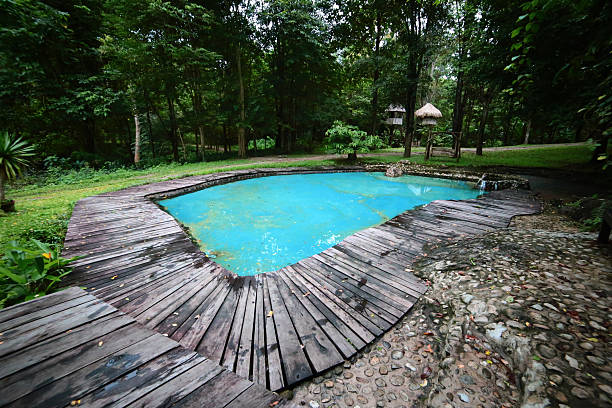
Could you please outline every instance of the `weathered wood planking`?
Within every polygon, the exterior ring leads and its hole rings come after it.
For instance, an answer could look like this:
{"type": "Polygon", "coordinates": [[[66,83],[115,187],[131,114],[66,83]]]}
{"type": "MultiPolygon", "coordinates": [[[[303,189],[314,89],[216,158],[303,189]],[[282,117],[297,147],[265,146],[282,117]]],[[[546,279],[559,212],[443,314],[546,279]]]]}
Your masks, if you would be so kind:
{"type": "Polygon", "coordinates": [[[539,205],[528,191],[496,191],[478,199],[459,201],[437,201],[418,209],[406,212],[381,225],[360,231],[328,250],[275,272],[251,277],[239,277],[205,257],[173,218],[150,200],[170,197],[212,186],[250,178],[278,175],[364,170],[356,167],[325,168],[253,169],[190,177],[133,187],[80,200],[75,207],[65,241],[65,256],[82,255],[70,277],[70,283],[84,286],[88,292],[129,314],[142,324],[177,341],[182,345],[258,384],[272,390],[279,390],[332,367],[349,358],[386,331],[405,315],[428,287],[411,273],[409,267],[425,245],[480,233],[507,226],[513,216],[538,212],[539,205]]]}
{"type": "Polygon", "coordinates": [[[73,405],[92,407],[116,406],[165,407],[171,402],[178,406],[219,407],[249,407],[248,401],[259,401],[261,407],[290,405],[264,388],[240,377],[193,351],[183,348],[176,342],[139,324],[131,317],[78,288],[70,289],[0,311],[0,319],[3,325],[0,337],[0,407],[63,407],[73,405]]]}

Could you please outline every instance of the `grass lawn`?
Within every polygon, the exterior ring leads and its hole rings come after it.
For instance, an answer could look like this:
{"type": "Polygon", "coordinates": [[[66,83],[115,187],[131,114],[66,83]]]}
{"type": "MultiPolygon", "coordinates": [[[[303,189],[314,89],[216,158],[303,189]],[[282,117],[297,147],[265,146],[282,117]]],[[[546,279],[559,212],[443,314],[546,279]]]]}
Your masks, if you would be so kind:
{"type": "MultiPolygon", "coordinates": [[[[591,157],[592,153],[591,147],[586,145],[578,146],[566,146],[511,150],[485,151],[483,156],[478,156],[472,152],[462,152],[462,156],[459,161],[446,157],[433,157],[426,163],[424,159],[424,155],[417,155],[408,159],[412,162],[420,164],[456,166],[474,167],[497,166],[516,167],[539,168],[559,168],[578,165],[588,163],[591,157]]],[[[371,158],[372,160],[388,162],[393,162],[404,159],[401,157],[393,156],[371,158]]],[[[390,149],[390,151],[396,151],[396,149],[390,149]]]]}
{"type": "MultiPolygon", "coordinates": [[[[11,188],[7,192],[7,197],[15,199],[17,212],[7,214],[0,212],[0,253],[9,240],[25,240],[32,237],[48,242],[62,242],[73,204],[81,198],[135,185],[144,184],[174,178],[238,169],[265,167],[311,166],[341,164],[346,163],[342,160],[311,160],[302,156],[287,156],[296,161],[263,164],[238,160],[228,160],[215,162],[163,165],[142,170],[123,169],[107,173],[92,171],[84,174],[72,173],[62,177],[56,183],[43,185],[29,184],[11,188]]],[[[472,153],[465,153],[458,163],[454,159],[435,157],[427,163],[433,165],[466,166],[496,166],[556,168],[587,163],[591,155],[591,150],[586,145],[525,150],[486,152],[484,156],[477,156],[472,153]]],[[[394,162],[403,159],[398,154],[360,159],[364,162],[394,162]]],[[[409,158],[413,163],[424,163],[423,154],[409,158]]]]}

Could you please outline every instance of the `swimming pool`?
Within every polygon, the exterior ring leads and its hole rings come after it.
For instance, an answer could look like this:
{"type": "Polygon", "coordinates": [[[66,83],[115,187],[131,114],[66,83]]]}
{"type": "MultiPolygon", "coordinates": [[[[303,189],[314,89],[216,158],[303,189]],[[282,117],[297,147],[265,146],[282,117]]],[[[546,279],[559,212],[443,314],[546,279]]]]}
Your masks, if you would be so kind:
{"type": "Polygon", "coordinates": [[[381,173],[353,172],[347,173],[304,174],[274,176],[245,180],[213,187],[158,202],[173,216],[189,229],[203,251],[221,265],[239,275],[248,276],[276,270],[323,251],[357,231],[380,224],[405,211],[438,199],[464,200],[476,197],[481,193],[462,181],[412,176],[390,178],[381,173]]]}

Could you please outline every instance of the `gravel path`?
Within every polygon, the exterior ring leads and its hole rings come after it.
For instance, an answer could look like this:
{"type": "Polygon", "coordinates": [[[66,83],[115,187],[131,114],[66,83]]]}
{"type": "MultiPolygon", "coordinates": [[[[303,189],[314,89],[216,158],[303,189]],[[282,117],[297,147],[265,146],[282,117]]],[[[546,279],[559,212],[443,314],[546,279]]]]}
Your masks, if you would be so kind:
{"type": "Polygon", "coordinates": [[[608,342],[610,335],[610,303],[607,297],[612,287],[612,245],[598,245],[593,234],[580,233],[568,221],[553,213],[548,213],[515,219],[509,228],[431,249],[414,267],[414,272],[429,282],[430,289],[403,321],[357,358],[332,371],[294,389],[294,403],[312,407],[521,407],[530,408],[557,407],[606,407],[612,403],[612,356],[608,342]]]}

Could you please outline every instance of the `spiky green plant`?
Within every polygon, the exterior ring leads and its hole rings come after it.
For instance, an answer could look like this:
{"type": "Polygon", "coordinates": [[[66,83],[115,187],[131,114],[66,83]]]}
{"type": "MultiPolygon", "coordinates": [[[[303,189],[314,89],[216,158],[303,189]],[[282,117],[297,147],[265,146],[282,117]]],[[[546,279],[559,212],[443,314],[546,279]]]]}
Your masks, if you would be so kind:
{"type": "Polygon", "coordinates": [[[34,147],[25,142],[20,138],[13,138],[5,131],[0,134],[0,202],[5,201],[5,182],[15,178],[20,175],[22,171],[29,163],[29,158],[35,154],[34,147]]]}

